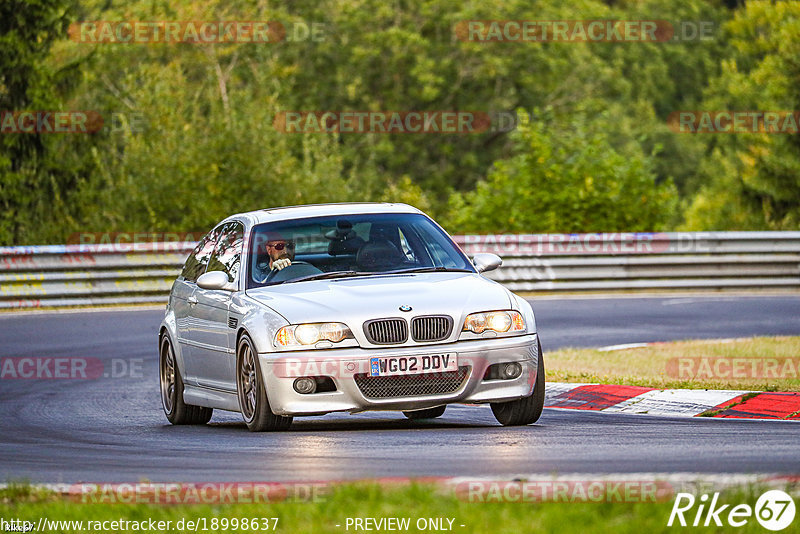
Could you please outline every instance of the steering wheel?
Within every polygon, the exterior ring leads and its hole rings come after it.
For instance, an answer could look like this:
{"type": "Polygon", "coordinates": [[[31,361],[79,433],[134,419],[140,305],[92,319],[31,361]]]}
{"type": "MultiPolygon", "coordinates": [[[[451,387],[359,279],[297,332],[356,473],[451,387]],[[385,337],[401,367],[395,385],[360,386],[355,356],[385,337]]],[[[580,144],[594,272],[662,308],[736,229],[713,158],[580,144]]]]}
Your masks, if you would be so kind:
{"type": "Polygon", "coordinates": [[[280,272],[290,269],[295,266],[299,266],[306,265],[317,268],[307,262],[300,260],[292,261],[291,264],[283,269],[278,270],[273,268],[267,276],[262,283],[268,283],[280,272]]]}

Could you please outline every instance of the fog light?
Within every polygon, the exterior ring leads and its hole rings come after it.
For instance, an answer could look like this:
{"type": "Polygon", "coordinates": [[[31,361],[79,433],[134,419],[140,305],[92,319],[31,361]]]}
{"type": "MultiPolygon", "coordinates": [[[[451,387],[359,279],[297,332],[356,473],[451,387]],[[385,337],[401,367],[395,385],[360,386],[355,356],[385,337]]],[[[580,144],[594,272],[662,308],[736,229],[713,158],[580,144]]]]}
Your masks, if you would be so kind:
{"type": "Polygon", "coordinates": [[[508,379],[512,379],[516,378],[520,376],[522,372],[522,368],[521,364],[515,362],[513,363],[506,363],[503,370],[504,378],[508,379]]]}
{"type": "Polygon", "coordinates": [[[316,381],[312,378],[306,377],[302,377],[295,380],[293,386],[296,392],[303,394],[310,394],[316,392],[316,381]]]}

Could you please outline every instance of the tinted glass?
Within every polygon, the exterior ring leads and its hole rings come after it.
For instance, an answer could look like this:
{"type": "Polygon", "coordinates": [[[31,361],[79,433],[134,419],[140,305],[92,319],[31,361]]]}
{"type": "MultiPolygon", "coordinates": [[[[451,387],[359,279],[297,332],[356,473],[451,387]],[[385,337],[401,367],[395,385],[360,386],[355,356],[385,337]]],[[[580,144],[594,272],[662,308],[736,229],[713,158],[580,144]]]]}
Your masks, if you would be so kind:
{"type": "Polygon", "coordinates": [[[249,266],[248,288],[300,279],[321,274],[343,271],[365,275],[399,272],[412,269],[435,268],[476,272],[470,261],[443,231],[428,218],[420,214],[362,214],[301,219],[259,225],[254,227],[250,243],[251,259],[249,266]],[[279,272],[270,270],[270,259],[279,259],[278,254],[290,257],[292,264],[279,272]],[[275,244],[285,247],[287,251],[274,249],[275,244]]]}
{"type": "Polygon", "coordinates": [[[218,227],[203,238],[186,260],[181,276],[186,280],[192,282],[196,282],[197,278],[204,273],[209,260],[213,252],[215,243],[221,227],[218,227]]]}
{"type": "Polygon", "coordinates": [[[209,261],[208,265],[207,272],[220,271],[225,272],[228,276],[228,281],[233,282],[237,277],[240,265],[244,231],[243,226],[239,223],[233,222],[225,225],[222,232],[217,240],[216,248],[209,261]]]}

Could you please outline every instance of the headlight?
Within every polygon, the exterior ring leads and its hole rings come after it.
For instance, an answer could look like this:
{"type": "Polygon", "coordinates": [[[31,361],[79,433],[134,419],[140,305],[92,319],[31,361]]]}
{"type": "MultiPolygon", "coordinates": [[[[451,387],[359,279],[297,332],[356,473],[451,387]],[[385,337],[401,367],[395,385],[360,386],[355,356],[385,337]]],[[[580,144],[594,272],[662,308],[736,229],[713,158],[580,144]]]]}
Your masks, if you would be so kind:
{"type": "Polygon", "coordinates": [[[465,320],[462,331],[469,331],[477,334],[481,334],[485,331],[490,330],[500,333],[513,332],[524,332],[526,327],[524,319],[518,311],[496,311],[476,313],[468,315],[465,320]]]}
{"type": "Polygon", "coordinates": [[[353,339],[353,335],[349,328],[343,323],[312,323],[310,324],[288,325],[279,329],[275,337],[275,345],[283,347],[292,347],[313,345],[320,341],[329,341],[333,343],[337,343],[346,339],[353,339]]]}

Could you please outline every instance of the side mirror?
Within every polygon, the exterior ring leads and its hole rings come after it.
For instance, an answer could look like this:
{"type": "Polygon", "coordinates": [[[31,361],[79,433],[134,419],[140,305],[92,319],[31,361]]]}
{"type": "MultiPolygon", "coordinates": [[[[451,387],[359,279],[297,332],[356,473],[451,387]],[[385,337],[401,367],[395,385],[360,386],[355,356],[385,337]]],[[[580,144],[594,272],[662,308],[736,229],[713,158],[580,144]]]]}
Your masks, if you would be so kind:
{"type": "Polygon", "coordinates": [[[479,253],[474,255],[473,259],[473,263],[476,267],[479,273],[487,272],[495,269],[502,265],[502,259],[497,255],[490,253],[479,253]]]}
{"type": "Polygon", "coordinates": [[[208,272],[200,276],[197,280],[198,287],[210,290],[222,290],[233,291],[234,289],[230,283],[229,284],[227,274],[221,271],[211,271],[213,272],[208,272]]]}

